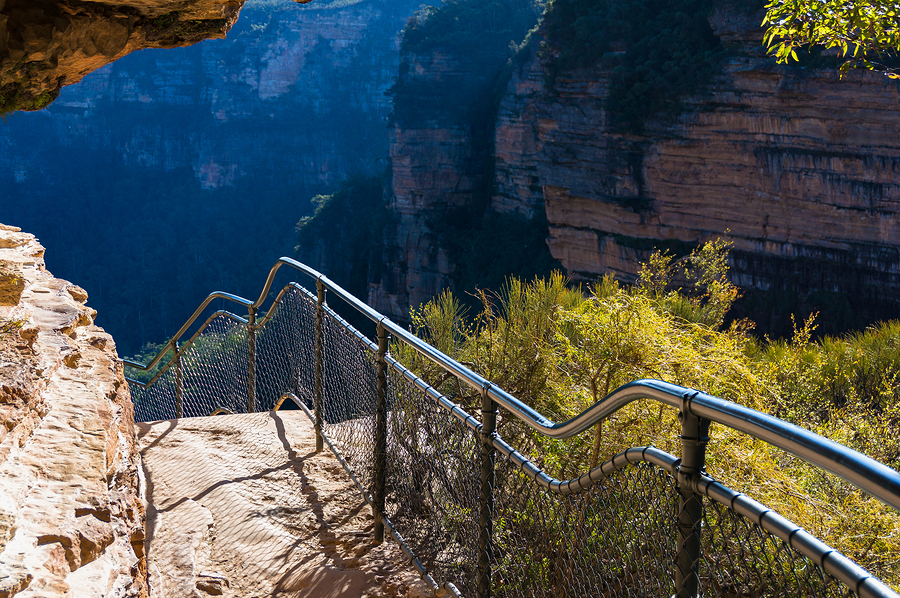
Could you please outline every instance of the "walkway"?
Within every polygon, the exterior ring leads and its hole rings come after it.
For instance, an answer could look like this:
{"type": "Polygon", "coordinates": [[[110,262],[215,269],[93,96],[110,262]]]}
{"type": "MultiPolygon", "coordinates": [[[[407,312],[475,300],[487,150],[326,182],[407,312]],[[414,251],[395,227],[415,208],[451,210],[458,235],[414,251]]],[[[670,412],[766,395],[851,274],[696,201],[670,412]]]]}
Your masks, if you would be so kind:
{"type": "Polygon", "coordinates": [[[421,598],[429,595],[427,588],[392,540],[379,546],[372,543],[373,518],[370,509],[331,452],[316,453],[312,425],[301,411],[281,411],[268,413],[181,419],[137,425],[141,442],[149,505],[147,516],[147,546],[152,598],[179,598],[218,595],[240,597],[386,597],[421,598]]]}

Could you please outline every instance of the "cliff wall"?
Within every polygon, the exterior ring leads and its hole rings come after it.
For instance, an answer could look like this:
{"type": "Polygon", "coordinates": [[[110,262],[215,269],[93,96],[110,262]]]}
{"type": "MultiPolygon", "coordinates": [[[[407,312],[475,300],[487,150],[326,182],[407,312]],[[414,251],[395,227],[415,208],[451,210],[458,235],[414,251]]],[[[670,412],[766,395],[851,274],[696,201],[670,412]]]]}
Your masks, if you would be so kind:
{"type": "Polygon", "coordinates": [[[486,94],[497,74],[497,65],[491,65],[491,57],[477,54],[467,55],[435,49],[427,52],[412,52],[403,57],[403,66],[395,90],[394,120],[390,130],[390,156],[392,168],[391,196],[387,205],[397,221],[385,261],[388,265],[378,283],[370,285],[368,301],[374,308],[405,318],[410,305],[417,305],[439,293],[447,284],[454,271],[454,265],[437,238],[431,223],[451,210],[471,207],[486,181],[487,173],[484,161],[488,158],[485,132],[472,115],[480,104],[488,101],[486,94]]]}
{"type": "Polygon", "coordinates": [[[87,295],[82,288],[56,278],[44,269],[43,248],[33,236],[0,224],[0,489],[0,598],[74,596],[148,596],[146,562],[144,556],[144,510],[131,400],[112,338],[92,322],[97,312],[85,305],[87,295]]]}
{"type": "Polygon", "coordinates": [[[604,109],[609,92],[609,73],[597,68],[559,74],[552,90],[546,84],[552,54],[532,51],[519,69],[515,69],[497,118],[494,209],[528,211],[544,208],[550,227],[549,249],[574,279],[593,279],[609,271],[625,281],[634,279],[638,266],[654,247],[678,249],[726,234],[734,241],[733,281],[743,288],[802,294],[817,292],[847,294],[857,310],[873,309],[872,317],[889,314],[900,283],[900,221],[898,217],[900,140],[896,134],[900,110],[899,85],[880,75],[857,70],[841,77],[834,68],[781,67],[760,53],[760,15],[737,15],[720,10],[711,17],[714,33],[734,50],[704,92],[685,100],[685,111],[673,122],[649,122],[640,136],[616,131],[604,109]]]}
{"type": "MultiPolygon", "coordinates": [[[[149,172],[166,173],[187,170],[204,190],[233,186],[238,181],[278,178],[281,185],[331,186],[349,172],[370,168],[372,163],[386,156],[388,143],[384,122],[390,110],[390,100],[383,94],[396,75],[399,59],[398,34],[413,7],[412,0],[366,0],[334,8],[295,5],[247,6],[226,38],[188,48],[136,53],[96,71],[78,85],[65,88],[58,100],[40,114],[16,114],[0,130],[0,142],[7,149],[0,161],[4,171],[16,174],[13,184],[26,185],[59,177],[58,169],[45,158],[85,147],[95,167],[97,162],[149,172]],[[24,143],[23,129],[40,132],[24,143]]],[[[86,19],[77,37],[91,39],[105,21],[86,19]]],[[[104,41],[111,36],[96,34],[104,41]]]]}
{"type": "MultiPolygon", "coordinates": [[[[839,297],[845,308],[870,320],[896,313],[900,276],[900,227],[898,194],[900,95],[897,83],[875,73],[854,71],[841,78],[834,67],[780,67],[761,50],[761,15],[721,6],[708,18],[713,32],[727,52],[708,84],[682,101],[683,110],[675,117],[649,119],[638,134],[618,125],[608,111],[612,73],[604,66],[560,69],[554,62],[566,40],[551,40],[543,26],[511,62],[511,73],[497,110],[493,133],[490,211],[546,217],[549,227],[548,248],[574,280],[593,280],[609,272],[624,281],[634,280],[639,263],[655,248],[684,253],[700,242],[726,234],[734,241],[732,279],[750,295],[765,293],[770,299],[746,308],[757,321],[775,317],[771,297],[799,302],[799,309],[820,309],[828,297],[839,297]]],[[[470,177],[457,140],[438,123],[432,133],[395,132],[392,153],[406,161],[395,165],[395,209],[402,214],[424,209],[453,196],[452,181],[470,177]],[[405,166],[408,162],[433,165],[416,171],[405,166]],[[435,184],[436,171],[449,183],[435,184]]],[[[442,250],[427,242],[430,228],[419,219],[399,233],[409,273],[409,303],[413,305],[443,285],[455,266],[434,259],[442,250]]]]}
{"type": "Polygon", "coordinates": [[[0,125],[0,180],[4,216],[37,235],[47,247],[65,247],[66,251],[50,251],[50,267],[59,276],[76,281],[91,293],[92,304],[123,355],[135,355],[146,342],[164,342],[210,291],[223,288],[245,296],[259,291],[260,277],[279,256],[291,254],[296,243],[295,223],[312,211],[311,197],[332,191],[344,177],[359,172],[383,172],[389,145],[386,123],[392,103],[385,94],[398,70],[400,30],[419,0],[374,0],[304,4],[271,1],[246,4],[226,39],[208,41],[186,48],[136,52],[98,70],[76,84],[64,88],[55,102],[41,112],[11,114],[0,125]],[[132,275],[136,266],[152,285],[142,287],[132,275]]]}
{"type": "Polygon", "coordinates": [[[523,0],[492,4],[466,0],[419,11],[408,23],[404,31],[398,76],[390,91],[394,101],[389,143],[392,177],[388,206],[394,224],[384,236],[381,262],[385,265],[370,274],[368,304],[402,320],[408,317],[409,308],[427,300],[449,287],[453,288],[473,270],[483,270],[480,258],[491,261],[490,246],[472,248],[473,238],[479,236],[490,197],[493,129],[497,84],[516,44],[539,19],[538,4],[523,0]]]}

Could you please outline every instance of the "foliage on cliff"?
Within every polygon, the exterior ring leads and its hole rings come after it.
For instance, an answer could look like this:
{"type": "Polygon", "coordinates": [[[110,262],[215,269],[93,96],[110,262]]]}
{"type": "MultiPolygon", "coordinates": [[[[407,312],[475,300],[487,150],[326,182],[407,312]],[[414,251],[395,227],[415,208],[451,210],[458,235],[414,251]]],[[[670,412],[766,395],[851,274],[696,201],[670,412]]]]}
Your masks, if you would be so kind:
{"type": "Polygon", "coordinates": [[[426,6],[409,19],[401,38],[401,62],[397,81],[388,93],[394,97],[394,117],[400,122],[413,122],[418,119],[450,115],[472,121],[476,127],[493,116],[491,98],[497,78],[516,47],[538,20],[543,4],[532,0],[492,0],[486,3],[475,0],[444,0],[439,7],[426,6]],[[444,62],[442,77],[434,77],[431,71],[420,77],[415,68],[418,61],[444,62]]]}
{"type": "Polygon", "coordinates": [[[610,72],[612,85],[607,105],[620,125],[635,132],[640,132],[646,120],[652,116],[676,114],[680,109],[679,98],[694,93],[710,80],[725,53],[711,28],[707,18],[712,9],[712,0],[552,0],[547,9],[545,20],[548,40],[553,53],[552,66],[554,75],[573,69],[601,65],[610,72]]]}
{"type": "Polygon", "coordinates": [[[44,92],[36,96],[29,94],[22,85],[15,83],[11,83],[0,88],[0,116],[4,115],[17,111],[35,111],[43,109],[51,103],[59,94],[58,90],[44,92]]]}
{"type": "Polygon", "coordinates": [[[296,225],[298,244],[294,248],[299,260],[316,265],[332,279],[357,297],[365,300],[370,275],[378,270],[378,262],[385,228],[391,223],[391,217],[385,205],[384,196],[385,175],[354,175],[343,181],[335,193],[328,195],[317,195],[310,200],[316,207],[313,215],[302,218],[296,225]]]}
{"type": "Polygon", "coordinates": [[[770,54],[774,55],[779,63],[798,62],[801,58],[796,51],[820,46],[836,52],[842,60],[839,70],[843,73],[852,68],[865,68],[882,72],[891,78],[900,79],[898,56],[900,52],[900,4],[893,0],[881,1],[862,0],[852,1],[818,0],[773,0],[766,5],[767,12],[763,24],[768,26],[765,38],[770,54]]]}
{"type": "MultiPolygon", "coordinates": [[[[607,278],[586,289],[570,287],[561,274],[527,283],[512,278],[500,294],[481,292],[481,308],[471,319],[455,296],[447,294],[411,313],[417,334],[495,382],[548,417],[561,421],[576,415],[620,385],[638,378],[655,378],[690,387],[778,416],[871,456],[896,469],[900,467],[900,322],[886,323],[855,334],[812,342],[813,318],[798,326],[791,341],[761,342],[748,335],[749,322],[722,328],[722,317],[738,293],[725,277],[727,243],[718,242],[701,247],[686,259],[674,260],[658,253],[642,270],[639,283],[628,289],[607,278]]],[[[846,484],[762,442],[714,424],[707,469],[722,482],[763,502],[896,586],[900,581],[898,514],[846,484]]],[[[511,417],[500,417],[499,433],[561,479],[581,474],[591,465],[629,447],[651,444],[677,455],[679,427],[674,411],[651,402],[634,402],[597,427],[594,434],[561,441],[543,439],[511,417]]],[[[393,349],[403,362],[411,364],[430,381],[471,409],[480,408],[480,397],[463,393],[433,366],[398,346],[393,349]]]]}

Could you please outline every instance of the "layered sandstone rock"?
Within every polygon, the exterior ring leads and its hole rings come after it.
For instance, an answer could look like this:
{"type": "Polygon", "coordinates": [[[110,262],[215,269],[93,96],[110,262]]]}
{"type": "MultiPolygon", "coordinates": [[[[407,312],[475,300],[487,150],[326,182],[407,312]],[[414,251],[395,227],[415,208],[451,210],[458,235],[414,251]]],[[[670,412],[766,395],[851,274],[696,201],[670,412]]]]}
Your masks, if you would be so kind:
{"type": "Polygon", "coordinates": [[[428,300],[446,287],[455,267],[433,232],[433,222],[440,219],[449,211],[469,207],[487,182],[490,139],[481,117],[489,110],[490,92],[505,57],[485,52],[464,55],[439,49],[411,52],[401,57],[400,75],[395,86],[394,120],[390,137],[390,153],[392,168],[392,192],[389,207],[397,219],[383,257],[386,266],[369,286],[368,304],[401,320],[407,318],[409,308],[428,300]]]}
{"type": "Polygon", "coordinates": [[[412,129],[395,126],[391,132],[391,152],[393,176],[393,192],[389,206],[397,219],[394,238],[390,242],[390,253],[386,260],[388,265],[380,280],[369,285],[368,303],[376,309],[403,319],[407,315],[409,307],[427,301],[445,287],[453,271],[453,265],[432,232],[429,221],[444,209],[464,206],[472,199],[474,190],[484,175],[482,170],[473,164],[473,143],[469,129],[465,124],[423,123],[412,129]]]}
{"type": "Polygon", "coordinates": [[[79,287],[55,278],[44,269],[43,248],[34,237],[0,224],[0,458],[0,597],[107,596],[148,596],[144,550],[144,512],[139,479],[140,463],[136,445],[131,400],[112,338],[92,323],[96,312],[85,305],[87,294],[79,287]]]}
{"type": "Polygon", "coordinates": [[[243,0],[117,0],[89,2],[65,2],[21,0],[0,0],[0,110],[5,111],[19,109],[41,109],[57,97],[62,86],[76,83],[89,73],[136,50],[148,48],[163,48],[189,45],[205,39],[223,37],[237,19],[243,0]]]}
{"type": "MultiPolygon", "coordinates": [[[[629,282],[654,248],[686,252],[698,243],[727,234],[734,240],[733,282],[746,289],[797,294],[830,293],[849,299],[853,310],[873,309],[869,319],[895,313],[900,282],[900,188],[897,181],[900,170],[900,94],[897,83],[874,73],[859,71],[840,76],[834,68],[779,67],[761,48],[761,16],[722,5],[708,18],[716,36],[733,51],[707,88],[684,100],[685,110],[676,118],[645,123],[643,134],[631,134],[613,126],[606,110],[611,74],[600,68],[557,72],[552,68],[553,46],[539,30],[516,58],[494,122],[491,209],[531,216],[544,213],[550,226],[549,249],[575,280],[593,280],[609,272],[629,282]]],[[[393,145],[395,209],[402,217],[396,245],[406,270],[395,268],[411,290],[375,304],[401,316],[392,306],[413,305],[448,284],[454,265],[440,263],[441,248],[432,241],[428,217],[407,215],[427,213],[447,198],[463,202],[453,185],[471,176],[461,139],[449,135],[440,121],[429,142],[427,134],[406,130],[395,132],[393,145]]],[[[383,298],[382,285],[374,285],[369,299],[383,298]]],[[[429,76],[439,81],[445,74],[436,71],[429,76]]]]}
{"type": "MultiPolygon", "coordinates": [[[[687,100],[687,108],[676,122],[651,122],[642,136],[623,134],[610,126],[603,107],[608,88],[608,74],[599,69],[569,72],[558,77],[552,93],[544,84],[548,63],[536,53],[513,75],[496,124],[496,210],[545,210],[550,224],[549,248],[574,278],[592,279],[610,271],[629,281],[652,248],[689,246],[727,233],[735,242],[734,280],[740,286],[769,290],[800,284],[805,288],[861,295],[885,302],[900,288],[900,186],[900,140],[896,133],[900,110],[898,85],[878,74],[856,71],[842,77],[833,69],[782,68],[766,57],[744,52],[725,62],[715,82],[703,93],[687,100]]],[[[744,46],[760,39],[755,17],[730,18],[720,10],[711,19],[723,41],[744,46]]]]}

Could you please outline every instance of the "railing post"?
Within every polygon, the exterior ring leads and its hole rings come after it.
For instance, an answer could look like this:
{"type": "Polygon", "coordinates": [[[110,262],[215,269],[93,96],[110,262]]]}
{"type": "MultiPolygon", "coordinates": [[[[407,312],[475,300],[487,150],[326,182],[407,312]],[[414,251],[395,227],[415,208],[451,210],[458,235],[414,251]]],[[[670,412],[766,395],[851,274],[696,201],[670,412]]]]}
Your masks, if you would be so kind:
{"type": "Polygon", "coordinates": [[[481,467],[481,480],[479,512],[479,532],[476,594],[478,598],[491,598],[491,564],[493,548],[492,533],[493,506],[493,490],[495,482],[495,458],[496,450],[491,441],[496,435],[497,405],[488,395],[489,383],[482,389],[481,467]]]}
{"type": "Polygon", "coordinates": [[[687,396],[679,416],[682,426],[682,454],[678,472],[678,491],[680,495],[677,528],[677,550],[675,560],[675,598],[696,598],[700,592],[699,575],[699,561],[701,554],[701,534],[703,514],[702,496],[694,492],[694,483],[699,475],[705,470],[705,459],[710,421],[694,416],[689,409],[691,396],[687,396]]]}
{"type": "Polygon", "coordinates": [[[183,418],[183,375],[181,358],[177,341],[173,341],[172,346],[174,354],[176,381],[176,389],[175,387],[176,399],[175,407],[176,413],[176,418],[183,418]]]}
{"type": "Polygon", "coordinates": [[[316,452],[320,452],[325,448],[322,434],[323,426],[323,328],[324,310],[326,289],[323,283],[318,278],[316,282],[317,294],[316,332],[315,369],[315,381],[314,398],[315,420],[314,424],[316,440],[316,452]]]}
{"type": "Polygon", "coordinates": [[[387,386],[386,373],[387,363],[385,358],[388,348],[388,335],[383,325],[380,321],[377,326],[378,350],[376,355],[377,369],[376,435],[374,453],[374,486],[373,491],[375,524],[374,529],[374,542],[379,543],[383,542],[384,536],[384,526],[383,517],[385,505],[386,461],[386,423],[387,409],[386,404],[387,386]]]}
{"type": "Polygon", "coordinates": [[[248,309],[248,392],[247,413],[254,413],[256,405],[256,339],[255,335],[256,331],[256,308],[251,305],[248,309]]]}

